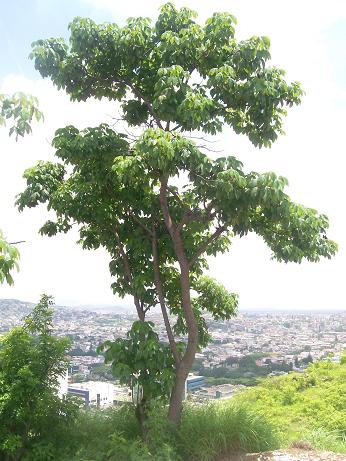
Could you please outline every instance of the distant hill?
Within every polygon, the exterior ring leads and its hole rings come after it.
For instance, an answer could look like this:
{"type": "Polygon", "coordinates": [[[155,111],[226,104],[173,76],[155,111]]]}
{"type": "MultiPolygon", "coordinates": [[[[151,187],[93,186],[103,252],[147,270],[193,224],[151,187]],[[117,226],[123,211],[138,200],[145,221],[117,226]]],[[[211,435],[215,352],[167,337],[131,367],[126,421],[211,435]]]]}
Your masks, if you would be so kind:
{"type": "Polygon", "coordinates": [[[27,302],[14,299],[0,299],[0,315],[5,316],[6,314],[20,317],[21,318],[29,314],[35,305],[34,303],[27,302]]]}
{"type": "MultiPolygon", "coordinates": [[[[129,313],[134,312],[134,308],[126,305],[87,305],[71,306],[60,306],[56,305],[53,307],[57,310],[87,311],[97,313],[129,313]]],[[[35,303],[28,302],[15,299],[0,299],[0,317],[7,314],[16,316],[21,318],[26,315],[32,310],[35,305],[35,303]]]]}

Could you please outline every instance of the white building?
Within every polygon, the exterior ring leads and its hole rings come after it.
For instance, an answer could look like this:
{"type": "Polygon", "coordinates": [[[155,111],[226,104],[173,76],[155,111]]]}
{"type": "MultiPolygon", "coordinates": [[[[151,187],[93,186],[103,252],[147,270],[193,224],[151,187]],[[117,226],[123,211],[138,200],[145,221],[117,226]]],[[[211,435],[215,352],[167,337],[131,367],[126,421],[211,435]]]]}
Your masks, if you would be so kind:
{"type": "Polygon", "coordinates": [[[61,398],[68,393],[68,371],[66,368],[66,372],[63,375],[58,378],[58,386],[59,384],[58,393],[59,397],[61,398]]]}
{"type": "Polygon", "coordinates": [[[85,406],[90,406],[105,407],[113,405],[115,391],[115,387],[112,383],[97,381],[90,381],[86,382],[69,384],[68,389],[68,393],[76,396],[84,400],[85,406]]]}

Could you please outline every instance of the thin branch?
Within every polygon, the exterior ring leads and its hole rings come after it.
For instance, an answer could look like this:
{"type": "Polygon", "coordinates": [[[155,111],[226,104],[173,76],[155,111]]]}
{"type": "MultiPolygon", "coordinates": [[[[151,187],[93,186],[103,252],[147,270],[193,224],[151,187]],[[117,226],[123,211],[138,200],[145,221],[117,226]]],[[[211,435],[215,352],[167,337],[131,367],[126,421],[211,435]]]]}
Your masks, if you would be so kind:
{"type": "Polygon", "coordinates": [[[206,250],[210,244],[214,241],[227,229],[227,228],[226,224],[222,226],[218,227],[212,235],[211,235],[202,243],[200,245],[197,249],[194,255],[190,260],[189,262],[190,268],[206,250]]]}
{"type": "Polygon", "coordinates": [[[163,127],[160,120],[157,116],[154,110],[152,105],[144,96],[139,89],[133,86],[134,85],[129,82],[124,81],[120,82],[122,83],[129,87],[135,95],[141,99],[147,107],[149,111],[149,112],[155,120],[159,128],[163,129],[163,127]]]}
{"type": "Polygon", "coordinates": [[[168,186],[168,179],[166,176],[162,176],[160,179],[161,184],[160,189],[160,195],[159,193],[161,208],[163,213],[166,226],[174,242],[174,240],[176,227],[172,220],[169,210],[167,201],[167,197],[166,193],[168,186]]]}
{"type": "Polygon", "coordinates": [[[221,153],[225,150],[221,149],[222,150],[213,149],[209,148],[204,145],[196,145],[197,148],[206,150],[210,152],[217,153],[221,153]]]}
{"type": "Polygon", "coordinates": [[[144,320],[145,318],[145,313],[141,304],[138,296],[133,288],[133,281],[130,266],[127,255],[125,252],[121,243],[120,238],[116,230],[114,230],[114,234],[116,238],[118,245],[119,252],[122,258],[124,266],[124,271],[130,288],[133,293],[132,293],[138,316],[140,320],[144,320]]]}
{"type": "Polygon", "coordinates": [[[210,140],[202,136],[195,136],[189,135],[185,135],[186,138],[193,139],[201,140],[212,144],[217,143],[220,141],[218,140],[210,140]]]}
{"type": "Polygon", "coordinates": [[[23,240],[21,241],[9,242],[10,245],[16,245],[21,243],[25,243],[27,242],[23,240]]]}
{"type": "Polygon", "coordinates": [[[181,357],[179,352],[177,346],[170,323],[167,310],[164,296],[163,291],[161,278],[160,273],[160,269],[158,249],[158,245],[156,231],[153,224],[152,231],[152,251],[153,257],[154,279],[157,292],[162,313],[169,342],[176,366],[178,366],[181,360],[181,357]]]}
{"type": "MultiPolygon", "coordinates": [[[[131,219],[131,218],[135,220],[140,226],[143,230],[144,229],[151,237],[152,233],[151,229],[146,226],[135,214],[131,214],[130,216],[127,212],[127,216],[131,219]]],[[[132,211],[131,209],[128,211],[132,211]]]]}

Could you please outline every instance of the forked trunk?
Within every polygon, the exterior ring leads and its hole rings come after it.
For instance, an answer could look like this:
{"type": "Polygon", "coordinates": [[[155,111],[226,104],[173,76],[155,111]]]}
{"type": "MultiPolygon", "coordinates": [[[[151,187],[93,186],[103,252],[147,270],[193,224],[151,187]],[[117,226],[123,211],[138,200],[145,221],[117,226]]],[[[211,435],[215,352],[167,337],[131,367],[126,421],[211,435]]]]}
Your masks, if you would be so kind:
{"type": "Polygon", "coordinates": [[[161,184],[160,191],[160,202],[166,226],[172,239],[174,249],[180,268],[181,301],[186,323],[188,339],[186,349],[184,355],[176,367],[176,373],[175,380],[171,396],[168,416],[170,421],[176,425],[180,423],[181,414],[185,388],[185,382],[189,372],[192,367],[198,345],[198,327],[191,303],[190,284],[190,264],[186,256],[182,237],[180,233],[180,229],[173,223],[169,210],[166,193],[167,191],[168,178],[163,175],[160,179],[161,184]]]}

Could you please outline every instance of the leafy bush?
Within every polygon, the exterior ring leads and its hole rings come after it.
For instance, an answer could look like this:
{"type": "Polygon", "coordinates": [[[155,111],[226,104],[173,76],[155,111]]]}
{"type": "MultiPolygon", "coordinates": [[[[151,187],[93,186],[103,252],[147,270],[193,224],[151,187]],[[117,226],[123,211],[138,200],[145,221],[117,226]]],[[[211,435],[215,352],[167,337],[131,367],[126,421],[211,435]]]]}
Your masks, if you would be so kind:
{"type": "Polygon", "coordinates": [[[56,458],[54,454],[68,448],[68,435],[78,408],[74,401],[68,398],[60,399],[58,395],[59,377],[63,376],[67,370],[66,353],[70,343],[64,339],[59,339],[52,336],[52,311],[50,307],[51,301],[50,297],[43,295],[39,303],[25,320],[24,325],[14,329],[0,339],[0,459],[35,461],[48,461],[56,458]]]}

